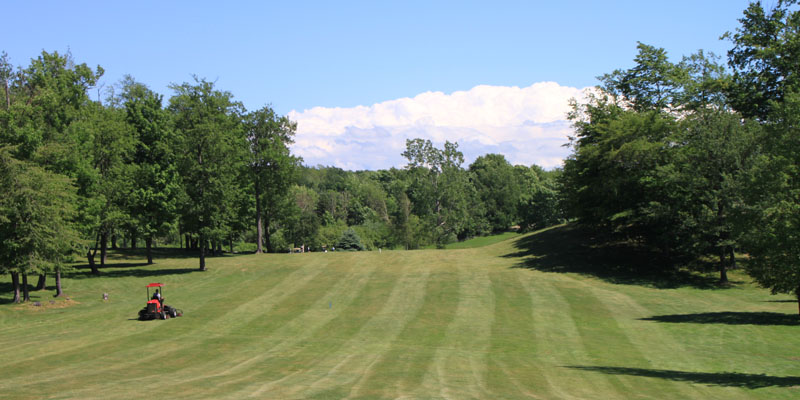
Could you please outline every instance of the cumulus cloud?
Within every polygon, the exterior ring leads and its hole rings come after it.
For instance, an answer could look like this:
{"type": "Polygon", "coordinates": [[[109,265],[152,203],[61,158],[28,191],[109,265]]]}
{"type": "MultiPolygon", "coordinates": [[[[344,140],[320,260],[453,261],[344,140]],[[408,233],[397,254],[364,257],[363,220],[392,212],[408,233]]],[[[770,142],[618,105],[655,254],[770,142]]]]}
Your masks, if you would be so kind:
{"type": "Polygon", "coordinates": [[[553,82],[540,82],[525,88],[481,85],[468,90],[447,94],[440,92],[425,92],[414,97],[391,100],[369,106],[342,108],[315,107],[301,112],[291,111],[288,116],[299,124],[292,151],[301,156],[308,165],[330,165],[352,170],[400,167],[406,163],[401,154],[405,149],[405,139],[421,138],[429,139],[439,147],[447,140],[458,143],[468,162],[484,154],[493,153],[504,154],[510,163],[527,165],[536,164],[546,168],[558,167],[569,152],[564,146],[572,129],[566,119],[569,98],[583,99],[585,89],[561,86],[553,82]]]}

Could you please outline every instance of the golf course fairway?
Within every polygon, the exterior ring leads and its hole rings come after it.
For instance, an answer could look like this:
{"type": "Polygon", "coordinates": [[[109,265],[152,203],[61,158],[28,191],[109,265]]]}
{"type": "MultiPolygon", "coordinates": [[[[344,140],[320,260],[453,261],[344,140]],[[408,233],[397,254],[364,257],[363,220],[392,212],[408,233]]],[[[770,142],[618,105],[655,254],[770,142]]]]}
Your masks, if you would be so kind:
{"type": "Polygon", "coordinates": [[[177,399],[306,399],[373,398],[436,399],[800,399],[800,321],[797,317],[797,302],[754,286],[746,275],[734,270],[731,287],[721,288],[692,281],[670,285],[614,279],[606,275],[581,272],[577,264],[591,264],[591,257],[571,250],[569,226],[514,237],[483,247],[449,250],[227,255],[208,259],[208,271],[197,271],[197,259],[177,252],[146,266],[140,252],[114,252],[98,278],[81,269],[65,274],[64,290],[69,299],[53,300],[52,276],[45,291],[33,292],[31,302],[11,304],[10,277],[0,279],[0,346],[5,356],[0,391],[1,399],[117,399],[140,398],[177,399]],[[145,284],[163,282],[165,303],[183,310],[183,318],[138,322],[137,313],[146,303],[145,284]]]}

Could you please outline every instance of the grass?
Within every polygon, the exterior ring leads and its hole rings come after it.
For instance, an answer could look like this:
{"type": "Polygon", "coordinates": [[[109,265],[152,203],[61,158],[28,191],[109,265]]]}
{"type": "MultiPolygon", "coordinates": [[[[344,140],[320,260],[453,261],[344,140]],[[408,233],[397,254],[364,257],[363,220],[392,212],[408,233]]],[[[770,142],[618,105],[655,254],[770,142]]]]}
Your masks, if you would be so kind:
{"type": "Polygon", "coordinates": [[[102,277],[89,277],[83,269],[70,274],[63,284],[70,299],[51,302],[52,288],[32,295],[43,306],[8,304],[8,277],[0,279],[0,346],[6,355],[0,390],[3,399],[74,398],[346,398],[518,398],[787,399],[800,397],[800,339],[796,303],[753,286],[746,276],[732,272],[733,286],[718,288],[711,278],[685,275],[632,278],[624,268],[631,262],[647,262],[646,257],[616,257],[592,246],[568,225],[475,248],[443,250],[244,255],[209,258],[207,272],[196,272],[197,260],[179,252],[162,251],[156,265],[145,266],[138,252],[115,252],[102,277]],[[185,316],[174,320],[141,322],[134,319],[145,301],[144,284],[155,281],[166,283],[165,302],[184,310],[185,316]]]}
{"type": "MultiPolygon", "coordinates": [[[[476,237],[462,241],[445,244],[444,249],[450,249],[448,250],[459,249],[472,249],[491,245],[516,237],[520,236],[520,234],[516,232],[512,232],[508,231],[487,236],[482,236],[476,237]]],[[[436,245],[431,244],[422,248],[427,250],[436,249],[436,245]]]]}

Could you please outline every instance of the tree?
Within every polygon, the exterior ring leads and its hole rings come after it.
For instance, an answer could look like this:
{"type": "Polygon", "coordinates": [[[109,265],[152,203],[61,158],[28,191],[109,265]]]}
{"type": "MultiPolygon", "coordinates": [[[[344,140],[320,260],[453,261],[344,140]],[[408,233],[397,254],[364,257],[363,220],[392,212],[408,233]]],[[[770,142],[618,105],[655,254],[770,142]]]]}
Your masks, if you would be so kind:
{"type": "Polygon", "coordinates": [[[780,293],[792,294],[798,299],[800,312],[800,243],[800,204],[797,200],[800,196],[800,144],[797,139],[800,135],[800,93],[790,92],[785,94],[782,102],[773,104],[769,118],[775,122],[767,127],[764,138],[766,153],[759,158],[754,172],[749,179],[750,218],[746,220],[750,229],[745,237],[745,249],[750,256],[747,266],[748,273],[762,286],[770,289],[773,294],[780,293]]]}
{"type": "Polygon", "coordinates": [[[132,220],[130,224],[136,228],[133,234],[140,233],[145,239],[148,265],[153,263],[152,244],[154,236],[166,234],[174,221],[177,208],[176,201],[181,188],[179,184],[178,173],[172,148],[176,141],[172,131],[169,113],[162,106],[162,96],[150,90],[143,84],[137,82],[128,75],[122,82],[122,98],[124,102],[125,116],[127,122],[135,131],[135,145],[130,192],[126,203],[132,220]]]}
{"type": "Polygon", "coordinates": [[[278,209],[291,186],[296,169],[301,160],[291,155],[288,145],[292,144],[297,125],[285,116],[278,116],[270,107],[266,106],[245,116],[245,127],[250,148],[250,166],[249,170],[255,196],[257,241],[257,253],[263,253],[262,244],[266,238],[268,252],[275,250],[270,242],[270,229],[280,214],[278,209]],[[266,226],[266,237],[263,230],[266,226]]]}
{"type": "Polygon", "coordinates": [[[521,193],[519,181],[515,175],[513,166],[507,162],[504,156],[499,154],[487,154],[476,159],[469,167],[473,184],[485,212],[485,216],[492,232],[507,230],[518,222],[517,208],[521,193]]]}
{"type": "Polygon", "coordinates": [[[522,166],[515,166],[514,170],[516,179],[520,182],[521,191],[517,206],[517,214],[519,215],[521,228],[525,230],[544,228],[565,221],[561,203],[561,193],[560,182],[562,170],[545,171],[541,167],[534,165],[529,168],[522,166]]]}
{"type": "Polygon", "coordinates": [[[637,47],[639,51],[634,60],[637,64],[629,70],[616,70],[599,78],[603,83],[602,90],[636,111],[655,110],[669,110],[679,103],[677,99],[680,97],[681,90],[680,86],[685,71],[669,61],[666,51],[662,48],[658,48],[638,42],[637,47]]]}
{"type": "Polygon", "coordinates": [[[742,235],[735,222],[743,209],[742,181],[757,150],[757,127],[750,123],[743,123],[741,117],[729,109],[725,90],[730,80],[713,56],[699,52],[675,64],[669,63],[663,50],[641,45],[637,66],[629,70],[618,70],[602,78],[604,85],[585,105],[573,104],[572,120],[577,133],[573,139],[574,153],[566,160],[563,179],[566,201],[573,215],[586,225],[606,236],[630,239],[661,251],[665,261],[685,260],[690,262],[708,254],[719,254],[720,281],[727,282],[727,268],[732,264],[734,250],[742,235]]]}
{"type": "Polygon", "coordinates": [[[93,129],[81,129],[96,122],[97,107],[93,106],[87,94],[88,89],[94,86],[104,71],[98,66],[94,71],[84,64],[76,64],[69,53],[62,55],[57,52],[49,53],[43,51],[29,66],[14,73],[6,64],[2,69],[9,73],[6,77],[7,90],[6,108],[0,112],[0,142],[13,146],[13,156],[20,160],[30,161],[50,172],[71,177],[78,186],[78,225],[85,238],[94,237],[99,221],[98,215],[104,208],[94,185],[98,178],[94,154],[96,149],[93,129]]]}
{"type": "Polygon", "coordinates": [[[705,254],[716,254],[719,258],[720,283],[727,283],[727,270],[735,265],[734,252],[741,242],[744,230],[738,223],[745,212],[745,182],[753,167],[754,158],[759,154],[758,140],[761,135],[760,126],[752,121],[743,121],[741,115],[725,110],[705,108],[689,115],[680,122],[681,127],[673,137],[674,141],[683,144],[672,149],[673,157],[669,165],[661,167],[656,175],[659,188],[651,188],[659,194],[658,199],[652,202],[651,208],[664,207],[663,215],[678,216],[667,225],[671,228],[670,236],[675,238],[673,247],[693,257],[705,254]]]}
{"type": "Polygon", "coordinates": [[[236,184],[240,166],[244,164],[247,148],[241,125],[242,106],[234,101],[230,93],[216,90],[213,83],[195,77],[194,84],[186,83],[170,86],[175,93],[171,100],[168,109],[173,113],[177,137],[178,166],[187,201],[182,207],[182,225],[187,232],[198,236],[200,250],[199,269],[206,270],[205,259],[209,241],[222,239],[228,228],[226,219],[234,203],[232,197],[239,188],[236,184]]]}
{"type": "Polygon", "coordinates": [[[352,229],[349,229],[344,232],[339,240],[336,245],[338,249],[346,251],[361,251],[366,250],[364,246],[361,242],[361,240],[357,233],[352,229]]]}
{"type": "Polygon", "coordinates": [[[800,57],[800,11],[791,7],[797,4],[797,0],[779,0],[772,10],[766,11],[760,2],[752,2],[744,12],[744,16],[739,21],[741,25],[734,33],[728,32],[724,36],[732,41],[734,46],[728,53],[729,64],[733,70],[733,83],[729,91],[732,106],[746,117],[753,117],[766,121],[777,103],[782,102],[786,94],[791,90],[796,91],[800,82],[800,65],[797,61],[800,57]]]}
{"type": "Polygon", "coordinates": [[[28,300],[27,274],[33,273],[54,272],[56,277],[57,291],[56,296],[61,295],[61,271],[79,246],[81,241],[77,230],[74,225],[75,207],[75,189],[70,180],[64,176],[52,173],[29,162],[17,160],[12,156],[10,147],[0,147],[0,184],[4,189],[4,195],[0,197],[0,271],[11,273],[14,294],[13,301],[20,302],[20,275],[22,276],[23,302],[28,300]]]}
{"type": "Polygon", "coordinates": [[[435,148],[430,141],[417,138],[406,142],[406,150],[402,154],[409,162],[406,168],[410,171],[412,183],[409,188],[411,198],[418,213],[430,219],[435,243],[440,246],[455,240],[459,234],[464,232],[471,221],[470,204],[474,204],[476,194],[467,174],[461,166],[464,160],[463,155],[458,149],[458,144],[446,141],[443,149],[435,148]]]}

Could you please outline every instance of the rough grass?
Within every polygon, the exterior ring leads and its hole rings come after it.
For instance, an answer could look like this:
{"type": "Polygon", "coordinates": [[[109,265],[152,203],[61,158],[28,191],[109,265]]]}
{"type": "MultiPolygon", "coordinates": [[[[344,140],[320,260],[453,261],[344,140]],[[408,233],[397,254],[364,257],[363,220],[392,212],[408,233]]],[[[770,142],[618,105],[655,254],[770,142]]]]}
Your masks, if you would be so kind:
{"type": "Polygon", "coordinates": [[[32,295],[42,306],[8,304],[8,277],[0,281],[0,346],[6,356],[0,383],[0,396],[5,399],[74,398],[425,398],[517,398],[788,399],[800,397],[800,328],[794,315],[798,304],[753,286],[745,276],[733,272],[734,286],[720,289],[701,276],[658,276],[636,280],[625,274],[625,265],[645,260],[594,252],[571,227],[561,227],[477,248],[445,250],[247,255],[210,258],[208,272],[195,272],[197,260],[177,251],[147,267],[138,253],[116,253],[100,278],[89,277],[83,269],[70,274],[63,285],[70,298],[50,304],[52,288],[32,295]],[[165,302],[184,310],[185,317],[164,321],[138,322],[134,317],[145,301],[144,285],[154,281],[165,283],[165,302]]]}

